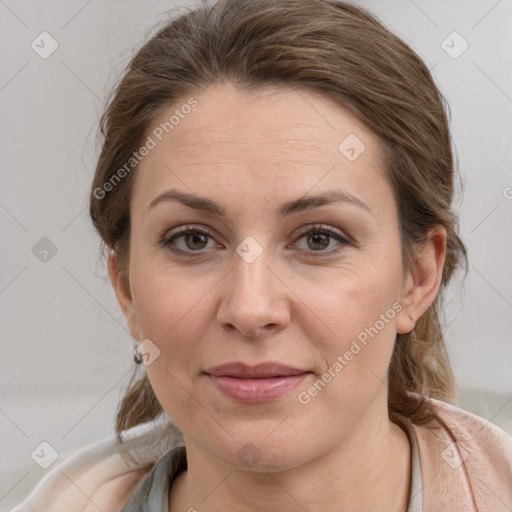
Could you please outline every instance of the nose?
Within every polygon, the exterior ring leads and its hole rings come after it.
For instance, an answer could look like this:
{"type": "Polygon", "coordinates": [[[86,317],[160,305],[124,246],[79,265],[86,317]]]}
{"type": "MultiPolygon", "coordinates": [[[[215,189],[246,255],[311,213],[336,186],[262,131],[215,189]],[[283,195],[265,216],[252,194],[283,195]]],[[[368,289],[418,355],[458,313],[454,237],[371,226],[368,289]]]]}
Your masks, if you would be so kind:
{"type": "Polygon", "coordinates": [[[236,253],[233,257],[233,266],[224,280],[221,292],[222,296],[217,314],[217,319],[222,328],[229,332],[237,332],[246,337],[254,338],[263,336],[274,335],[285,328],[290,322],[289,290],[275,270],[278,265],[272,264],[268,251],[264,251],[256,260],[249,263],[236,253]]]}

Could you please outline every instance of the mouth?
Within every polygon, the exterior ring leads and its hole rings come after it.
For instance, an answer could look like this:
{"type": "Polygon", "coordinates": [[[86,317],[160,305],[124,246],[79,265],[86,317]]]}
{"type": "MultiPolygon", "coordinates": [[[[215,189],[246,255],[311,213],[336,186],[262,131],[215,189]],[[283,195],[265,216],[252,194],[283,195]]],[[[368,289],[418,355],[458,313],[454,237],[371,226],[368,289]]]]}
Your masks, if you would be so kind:
{"type": "Polygon", "coordinates": [[[310,375],[312,375],[312,371],[276,363],[264,363],[253,366],[238,362],[221,365],[203,372],[222,394],[232,399],[243,402],[265,402],[275,400],[285,395],[295,388],[310,375]]]}

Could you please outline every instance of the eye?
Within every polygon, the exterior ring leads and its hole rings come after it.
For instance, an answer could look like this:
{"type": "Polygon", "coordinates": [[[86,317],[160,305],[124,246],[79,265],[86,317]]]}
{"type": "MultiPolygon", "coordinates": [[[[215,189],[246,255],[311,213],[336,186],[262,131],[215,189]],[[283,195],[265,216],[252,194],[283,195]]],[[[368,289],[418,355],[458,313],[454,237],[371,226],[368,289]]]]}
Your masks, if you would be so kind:
{"type": "Polygon", "coordinates": [[[160,245],[167,248],[173,252],[185,255],[196,256],[192,253],[201,253],[206,249],[210,249],[217,246],[212,237],[211,233],[204,229],[199,229],[197,226],[186,225],[166,233],[160,242],[160,245]]]}
{"type": "MultiPolygon", "coordinates": [[[[205,255],[208,251],[208,249],[221,248],[215,241],[211,232],[204,228],[192,225],[187,225],[176,228],[166,233],[159,242],[160,246],[166,248],[176,254],[184,256],[197,257],[205,255]]],[[[307,226],[299,231],[299,235],[295,242],[291,247],[296,248],[310,257],[314,253],[318,253],[318,256],[326,256],[334,254],[341,250],[350,243],[344,236],[330,228],[323,226],[307,226]]]]}
{"type": "Polygon", "coordinates": [[[337,252],[350,243],[348,240],[339,233],[329,228],[321,226],[316,226],[312,228],[304,228],[301,233],[294,246],[298,248],[302,251],[323,253],[329,255],[337,252]]]}

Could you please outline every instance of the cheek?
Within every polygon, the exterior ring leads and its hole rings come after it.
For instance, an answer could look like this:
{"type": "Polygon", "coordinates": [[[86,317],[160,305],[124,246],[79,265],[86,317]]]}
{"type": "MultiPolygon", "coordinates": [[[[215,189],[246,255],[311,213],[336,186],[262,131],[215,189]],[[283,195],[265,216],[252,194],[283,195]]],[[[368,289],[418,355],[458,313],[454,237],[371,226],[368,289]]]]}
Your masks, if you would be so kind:
{"type": "MultiPolygon", "coordinates": [[[[377,263],[364,267],[344,268],[334,281],[323,282],[321,287],[304,282],[298,293],[302,292],[307,306],[303,308],[304,321],[302,328],[306,330],[306,337],[311,341],[323,362],[327,392],[321,383],[315,387],[321,389],[326,405],[335,403],[357,408],[359,400],[365,401],[387,382],[386,375],[396,336],[396,319],[401,306],[397,299],[399,295],[398,266],[389,266],[385,273],[377,263]]],[[[309,390],[315,396],[316,390],[309,390]]]]}
{"type": "Polygon", "coordinates": [[[208,302],[208,292],[214,284],[213,280],[207,277],[194,280],[190,280],[190,272],[185,280],[184,273],[172,272],[169,268],[155,266],[148,272],[138,273],[134,266],[132,291],[135,311],[142,338],[151,340],[160,349],[160,363],[171,369],[177,367],[185,371],[203,333],[211,319],[211,306],[208,302]]]}
{"type": "Polygon", "coordinates": [[[166,411],[181,428],[191,429],[187,425],[191,418],[201,418],[204,413],[199,402],[190,399],[194,385],[194,376],[197,371],[197,365],[200,360],[201,346],[200,340],[204,337],[204,333],[211,321],[212,312],[203,288],[177,278],[171,278],[163,272],[155,272],[144,277],[137,285],[134,292],[134,302],[142,337],[148,339],[158,347],[159,355],[150,365],[146,366],[146,371],[155,395],[166,411]]]}
{"type": "Polygon", "coordinates": [[[384,268],[384,261],[373,258],[373,263],[363,264],[357,262],[345,264],[325,278],[297,279],[293,288],[294,293],[306,307],[304,307],[304,327],[308,329],[311,339],[329,340],[328,346],[337,351],[343,348],[367,328],[373,325],[386,313],[385,326],[380,321],[377,326],[379,331],[389,331],[390,326],[394,326],[395,311],[392,306],[396,303],[400,295],[399,270],[396,265],[389,265],[384,268]]]}

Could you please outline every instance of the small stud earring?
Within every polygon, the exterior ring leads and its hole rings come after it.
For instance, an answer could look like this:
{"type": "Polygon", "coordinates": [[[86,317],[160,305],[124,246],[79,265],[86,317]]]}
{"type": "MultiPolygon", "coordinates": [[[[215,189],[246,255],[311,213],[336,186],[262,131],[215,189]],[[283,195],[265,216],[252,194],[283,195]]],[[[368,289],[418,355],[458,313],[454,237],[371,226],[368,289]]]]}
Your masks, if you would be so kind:
{"type": "Polygon", "coordinates": [[[140,351],[139,349],[139,345],[137,345],[134,350],[133,354],[134,356],[134,360],[137,365],[142,364],[144,361],[143,355],[140,351]]]}

